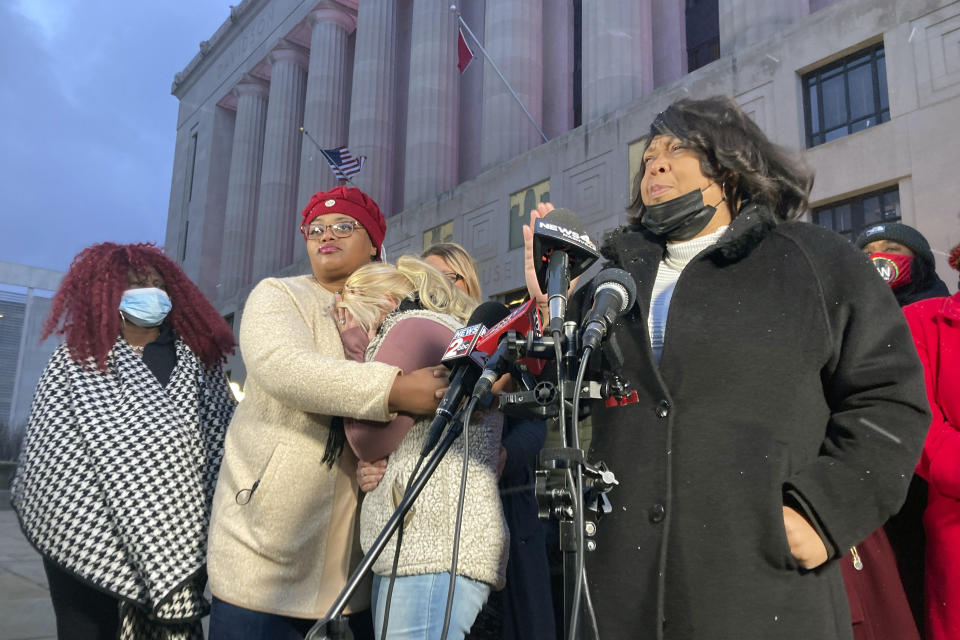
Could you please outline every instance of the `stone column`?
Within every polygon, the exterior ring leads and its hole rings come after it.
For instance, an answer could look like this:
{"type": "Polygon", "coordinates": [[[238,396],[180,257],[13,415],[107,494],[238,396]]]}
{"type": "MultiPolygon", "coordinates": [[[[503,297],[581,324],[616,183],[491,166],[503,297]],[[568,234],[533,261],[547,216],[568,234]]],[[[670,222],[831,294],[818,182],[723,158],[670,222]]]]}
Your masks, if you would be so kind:
{"type": "Polygon", "coordinates": [[[652,0],[653,74],[653,89],[668,84],[678,79],[687,73],[688,65],[686,42],[685,0],[652,0]]]}
{"type": "Polygon", "coordinates": [[[582,107],[584,124],[603,116],[638,99],[653,87],[653,68],[651,14],[651,0],[583,0],[582,107]]]}
{"type": "Polygon", "coordinates": [[[363,155],[367,157],[363,170],[351,180],[376,200],[386,216],[392,213],[394,186],[394,131],[398,124],[393,117],[396,88],[395,72],[397,28],[397,0],[365,0],[358,5],[357,30],[354,59],[349,130],[349,147],[354,156],[363,155]]]}
{"type": "MultiPolygon", "coordinates": [[[[337,3],[325,1],[308,16],[311,29],[311,42],[303,125],[315,141],[324,149],[347,145],[350,96],[349,55],[348,37],[356,28],[356,14],[337,3]]],[[[304,137],[302,141],[298,200],[297,205],[298,210],[303,208],[315,192],[336,187],[337,181],[320,151],[309,138],[304,137]]]]}
{"type": "Polygon", "coordinates": [[[779,0],[775,2],[764,0],[719,0],[718,6],[719,16],[720,49],[721,56],[727,56],[767,39],[790,26],[794,22],[810,13],[810,0],[779,0]]]}
{"type": "MultiPolygon", "coordinates": [[[[465,38],[476,56],[465,71],[458,77],[459,91],[458,180],[462,182],[473,178],[481,172],[480,150],[482,137],[482,115],[484,67],[487,65],[474,41],[465,32],[465,38]]],[[[485,0],[476,0],[471,2],[457,4],[466,23],[482,43],[485,39],[484,26],[485,0]]]]}
{"type": "Polygon", "coordinates": [[[457,26],[455,14],[446,9],[450,4],[445,0],[414,0],[413,5],[405,155],[404,209],[432,197],[457,185],[459,76],[457,65],[457,26]]]}
{"type": "Polygon", "coordinates": [[[269,103],[267,114],[254,258],[254,275],[259,278],[275,274],[293,261],[294,233],[298,225],[297,214],[297,184],[302,135],[299,129],[303,120],[307,57],[304,49],[282,40],[277,48],[270,54],[271,72],[269,103]]]}
{"type": "Polygon", "coordinates": [[[551,0],[543,4],[544,39],[543,44],[543,58],[545,62],[543,74],[543,131],[551,139],[573,128],[574,113],[573,107],[574,37],[574,12],[572,0],[551,0]]]}
{"type": "Polygon", "coordinates": [[[221,290],[217,293],[220,299],[237,292],[239,288],[251,281],[263,150],[267,108],[268,88],[264,83],[248,75],[233,89],[238,101],[228,180],[220,271],[221,290]]]}
{"type": "MultiPolygon", "coordinates": [[[[536,122],[542,125],[542,94],[543,86],[542,43],[543,31],[542,0],[487,0],[485,16],[485,48],[504,74],[536,122]]],[[[536,146],[542,141],[539,134],[495,72],[487,65],[484,70],[483,103],[483,135],[481,143],[481,163],[484,168],[510,159],[536,146]]]]}

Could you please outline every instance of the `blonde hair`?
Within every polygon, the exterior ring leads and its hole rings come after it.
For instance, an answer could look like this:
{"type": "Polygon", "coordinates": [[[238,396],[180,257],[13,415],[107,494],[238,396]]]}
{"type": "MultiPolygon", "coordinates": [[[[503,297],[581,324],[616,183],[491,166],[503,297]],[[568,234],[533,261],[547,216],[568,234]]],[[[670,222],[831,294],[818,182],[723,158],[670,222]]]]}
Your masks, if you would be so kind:
{"type": "Polygon", "coordinates": [[[475,263],[473,259],[461,245],[451,242],[432,245],[421,254],[422,259],[431,256],[436,256],[443,260],[452,270],[463,278],[469,296],[480,302],[483,298],[475,263]]]}
{"type": "Polygon", "coordinates": [[[366,332],[380,325],[384,312],[389,312],[404,299],[414,293],[418,294],[421,306],[429,310],[454,316],[465,324],[477,302],[455,286],[439,271],[419,258],[412,256],[401,256],[395,265],[387,263],[370,263],[362,266],[352,273],[346,281],[339,306],[347,309],[366,332]]]}

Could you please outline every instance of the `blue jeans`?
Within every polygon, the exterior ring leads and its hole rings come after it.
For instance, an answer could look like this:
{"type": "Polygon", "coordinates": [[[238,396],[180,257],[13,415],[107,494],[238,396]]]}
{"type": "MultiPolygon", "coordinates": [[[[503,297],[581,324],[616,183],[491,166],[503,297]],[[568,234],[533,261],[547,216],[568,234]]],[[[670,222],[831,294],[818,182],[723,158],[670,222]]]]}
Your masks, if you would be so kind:
{"type": "MultiPolygon", "coordinates": [[[[441,637],[449,583],[449,572],[397,577],[394,585],[387,634],[389,640],[437,640],[441,637]]],[[[477,615],[490,593],[490,585],[457,575],[448,636],[449,640],[462,639],[470,629],[477,615]]],[[[390,580],[389,576],[375,575],[373,580],[372,599],[375,632],[378,640],[382,630],[385,602],[390,580]]]]}
{"type": "MultiPolygon", "coordinates": [[[[303,619],[251,610],[219,600],[214,595],[210,615],[209,640],[302,640],[316,620],[303,619]]],[[[373,636],[370,626],[370,611],[363,611],[345,617],[355,640],[372,640],[373,636]]]]}

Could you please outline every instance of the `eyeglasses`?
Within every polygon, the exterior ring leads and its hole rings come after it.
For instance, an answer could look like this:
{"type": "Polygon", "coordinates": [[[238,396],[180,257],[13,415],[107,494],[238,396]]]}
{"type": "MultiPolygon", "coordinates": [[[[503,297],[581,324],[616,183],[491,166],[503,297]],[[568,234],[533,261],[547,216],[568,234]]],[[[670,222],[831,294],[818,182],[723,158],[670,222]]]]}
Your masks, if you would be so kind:
{"type": "Polygon", "coordinates": [[[320,239],[329,228],[336,238],[346,238],[352,235],[355,230],[365,228],[359,222],[344,221],[327,225],[316,223],[311,223],[307,228],[301,227],[301,233],[305,233],[307,238],[320,239]]]}
{"type": "Polygon", "coordinates": [[[463,275],[453,272],[442,272],[442,274],[454,284],[459,281],[463,279],[463,275]]]}

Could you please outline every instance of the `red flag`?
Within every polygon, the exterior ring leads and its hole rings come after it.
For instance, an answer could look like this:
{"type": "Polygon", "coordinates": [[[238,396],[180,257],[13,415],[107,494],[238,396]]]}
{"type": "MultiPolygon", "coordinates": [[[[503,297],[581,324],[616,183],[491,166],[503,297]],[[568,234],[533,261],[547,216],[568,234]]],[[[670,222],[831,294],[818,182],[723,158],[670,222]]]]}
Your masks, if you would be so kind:
{"type": "Polygon", "coordinates": [[[458,62],[457,67],[462,74],[475,56],[466,41],[462,29],[458,29],[458,62]]]}

